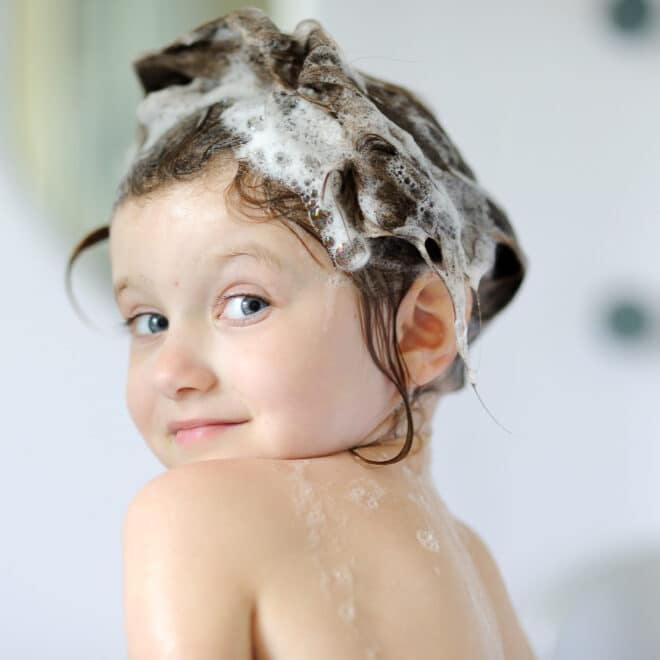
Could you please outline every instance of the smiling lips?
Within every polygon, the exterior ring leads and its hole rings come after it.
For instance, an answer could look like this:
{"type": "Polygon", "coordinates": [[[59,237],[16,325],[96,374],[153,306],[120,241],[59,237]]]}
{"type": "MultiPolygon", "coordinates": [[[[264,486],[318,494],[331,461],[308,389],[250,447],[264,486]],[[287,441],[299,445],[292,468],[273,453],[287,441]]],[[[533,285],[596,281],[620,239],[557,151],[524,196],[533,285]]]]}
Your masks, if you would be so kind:
{"type": "Polygon", "coordinates": [[[175,439],[178,444],[183,445],[188,445],[197,443],[210,438],[216,435],[243,423],[243,421],[237,421],[235,422],[229,421],[201,419],[168,423],[168,431],[175,434],[175,439]]]}

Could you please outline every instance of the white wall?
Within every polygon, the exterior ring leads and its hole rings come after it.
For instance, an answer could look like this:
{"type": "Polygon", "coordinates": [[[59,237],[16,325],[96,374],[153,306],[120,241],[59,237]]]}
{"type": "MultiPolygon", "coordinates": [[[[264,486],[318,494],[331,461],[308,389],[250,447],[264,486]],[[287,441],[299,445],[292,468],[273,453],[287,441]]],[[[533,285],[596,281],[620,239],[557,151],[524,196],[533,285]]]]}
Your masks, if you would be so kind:
{"type": "MultiPolygon", "coordinates": [[[[451,508],[486,539],[500,565],[516,607],[541,658],[550,658],[559,632],[563,583],[616,552],[655,551],[660,544],[658,413],[655,406],[660,390],[660,342],[628,351],[607,340],[599,326],[600,305],[621,292],[640,293],[660,312],[660,261],[655,254],[660,234],[658,190],[660,36],[638,45],[617,40],[600,20],[597,2],[464,1],[457,3],[407,0],[404,13],[399,3],[336,0],[318,4],[316,15],[343,46],[354,66],[408,86],[428,101],[479,177],[507,209],[530,259],[530,274],[518,298],[475,345],[482,397],[494,415],[514,433],[508,436],[493,423],[470,391],[448,397],[437,412],[434,463],[437,485],[451,508]]],[[[72,245],[56,242],[16,181],[12,162],[0,162],[1,384],[4,474],[0,487],[4,541],[0,550],[4,596],[0,619],[0,658],[117,659],[125,656],[121,604],[120,524],[126,504],[138,486],[162,470],[131,425],[123,399],[126,346],[111,335],[92,334],[72,312],[64,292],[64,261],[72,245]]],[[[96,294],[81,287],[88,258],[83,257],[74,275],[78,296],[89,311],[96,294]]],[[[302,17],[289,1],[286,28],[302,17]]]]}
{"type": "Polygon", "coordinates": [[[0,488],[0,512],[3,523],[0,568],[3,595],[0,613],[0,657],[17,659],[116,660],[125,656],[121,604],[121,522],[128,501],[139,485],[160,471],[130,424],[122,398],[126,351],[118,340],[92,333],[73,314],[65,295],[63,270],[68,246],[55,244],[11,180],[6,165],[0,169],[0,279],[2,286],[0,360],[2,366],[0,387],[3,433],[0,488]]]}

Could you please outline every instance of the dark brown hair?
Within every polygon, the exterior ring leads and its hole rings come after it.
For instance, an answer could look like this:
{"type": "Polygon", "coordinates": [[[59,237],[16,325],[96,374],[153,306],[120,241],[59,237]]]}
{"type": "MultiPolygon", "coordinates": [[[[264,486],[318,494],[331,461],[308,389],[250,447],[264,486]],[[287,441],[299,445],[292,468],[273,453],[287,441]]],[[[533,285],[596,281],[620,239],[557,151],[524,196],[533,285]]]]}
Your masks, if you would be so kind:
{"type": "MultiPolygon", "coordinates": [[[[324,219],[313,212],[315,201],[304,194],[258,172],[236,154],[242,143],[222,122],[223,103],[219,102],[194,112],[164,133],[150,149],[141,153],[122,180],[114,208],[127,199],[141,197],[170,185],[204,176],[229,163],[237,162],[237,171],[227,191],[227,198],[247,215],[253,210],[290,228],[295,224],[324,246],[320,230],[324,219]]],[[[458,354],[448,370],[429,383],[414,388],[409,399],[408,386],[410,376],[398,345],[396,318],[400,303],[416,278],[430,269],[416,247],[406,239],[393,236],[366,237],[372,255],[365,266],[355,271],[343,271],[357,289],[362,333],[373,362],[400,392],[403,405],[397,412],[390,431],[398,427],[401,411],[405,411],[407,427],[405,444],[395,457],[381,462],[362,457],[352,448],[354,454],[368,463],[387,465],[403,460],[411,450],[415,431],[411,408],[424,396],[434,399],[441,394],[461,388],[464,384],[463,361],[458,354]]],[[[408,90],[363,74],[369,97],[382,113],[412,135],[427,158],[448,173],[456,170],[465,181],[476,181],[473,173],[430,112],[408,90]],[[425,126],[410,119],[411,115],[424,118],[425,126]]],[[[487,209],[498,237],[493,269],[483,277],[473,299],[472,315],[468,328],[468,342],[473,341],[483,325],[511,300],[524,277],[524,259],[505,213],[488,198],[487,209]]],[[[187,45],[164,50],[166,59],[145,57],[135,64],[144,89],[148,93],[173,84],[184,84],[192,79],[177,73],[182,64],[188,65],[187,45]]],[[[348,166],[339,173],[342,182],[338,189],[342,209],[355,227],[363,221],[357,198],[358,175],[348,166]]],[[[377,135],[365,135],[355,148],[368,151],[375,169],[385,169],[388,141],[377,135]]],[[[411,214],[411,200],[395,188],[385,189],[383,201],[391,218],[404,218],[411,214]]],[[[67,289],[71,300],[70,273],[74,261],[83,250],[110,236],[110,225],[105,225],[87,234],[74,248],[67,265],[67,289]]],[[[424,247],[433,262],[442,263],[443,255],[437,243],[429,238],[424,247]]],[[[292,46],[290,58],[304,58],[306,53],[292,46]]]]}

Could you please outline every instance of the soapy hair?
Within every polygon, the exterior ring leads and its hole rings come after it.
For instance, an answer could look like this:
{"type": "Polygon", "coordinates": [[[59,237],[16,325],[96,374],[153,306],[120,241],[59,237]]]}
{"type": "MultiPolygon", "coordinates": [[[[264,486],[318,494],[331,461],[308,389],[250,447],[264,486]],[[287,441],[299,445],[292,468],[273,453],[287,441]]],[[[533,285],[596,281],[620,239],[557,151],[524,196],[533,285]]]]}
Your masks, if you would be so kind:
{"type": "MultiPolygon", "coordinates": [[[[396,234],[405,218],[430,228],[434,198],[425,197],[421,219],[415,216],[421,209],[410,191],[425,185],[419,171],[398,165],[397,176],[392,180],[393,137],[361,132],[354,147],[365,160],[349,159],[318,178],[318,165],[312,165],[304,182],[264,165],[263,153],[255,158],[245,146],[251,142],[228,115],[233,105],[208,82],[218,72],[209,70],[208,50],[227,69],[227,53],[260,42],[261,49],[247,61],[258,69],[262,81],[265,51],[275,58],[278,76],[289,80],[288,122],[292,119],[291,108],[302,98],[336,116],[323,92],[332,84],[328,75],[315,77],[317,93],[313,99],[306,80],[304,92],[296,88],[307,67],[323,61],[345,72],[345,62],[328,54],[328,43],[337,49],[315,21],[306,21],[296,29],[297,39],[282,34],[261,11],[244,9],[202,26],[161,51],[143,57],[134,64],[147,97],[141,110],[137,153],[120,184],[113,211],[126,199],[139,198],[176,183],[207,176],[232,163],[238,165],[225,197],[243,212],[297,226],[328,250],[335,267],[343,270],[357,290],[362,334],[375,365],[398,389],[403,401],[389,427],[390,435],[400,428],[405,412],[406,440],[399,454],[385,461],[373,461],[351,451],[365,462],[386,465],[403,460],[410,452],[416,431],[412,412],[424,400],[426,409],[442,394],[460,389],[466,383],[465,352],[460,350],[450,367],[434,380],[410,390],[410,376],[398,344],[396,317],[401,302],[415,279],[432,267],[449,287],[456,314],[464,309],[456,305],[456,283],[467,277],[475,293],[465,339],[471,344],[484,325],[512,299],[524,276],[525,260],[505,213],[480,188],[473,173],[431,113],[409,90],[360,73],[361,93],[376,111],[397,127],[400,140],[417,151],[411,162],[422,168],[419,156],[430,163],[436,176],[442,170],[453,214],[460,210],[463,226],[443,224],[436,239],[421,231],[396,234]],[[338,212],[345,228],[361,228],[343,256],[327,229],[338,212]],[[366,231],[368,207],[377,203],[379,213],[391,219],[388,229],[366,231]],[[180,95],[195,87],[197,107],[189,104],[181,111],[180,95]],[[199,103],[200,79],[203,89],[218,96],[199,103]],[[332,177],[332,205],[325,204],[325,188],[332,177]],[[460,245],[463,272],[456,271],[456,245],[460,245]],[[168,116],[168,100],[174,109],[168,116]],[[374,179],[385,183],[375,188],[374,179]]],[[[75,246],[68,261],[67,286],[72,265],[82,251],[109,237],[109,224],[90,232],[75,246]]],[[[239,74],[247,72],[243,57],[239,74]]]]}

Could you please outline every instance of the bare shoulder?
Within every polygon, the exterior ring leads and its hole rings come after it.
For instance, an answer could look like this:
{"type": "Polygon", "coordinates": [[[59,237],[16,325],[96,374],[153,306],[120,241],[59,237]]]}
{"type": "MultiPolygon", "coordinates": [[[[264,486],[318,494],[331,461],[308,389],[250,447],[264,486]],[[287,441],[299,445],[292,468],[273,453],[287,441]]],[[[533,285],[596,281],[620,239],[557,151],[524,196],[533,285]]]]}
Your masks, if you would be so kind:
{"type": "Polygon", "coordinates": [[[187,515],[197,512],[200,517],[210,513],[215,517],[222,516],[225,523],[231,516],[243,521],[251,512],[263,514],[263,507],[275,506],[278,492],[282,492],[283,470],[275,460],[242,458],[202,461],[176,467],[154,477],[141,488],[130,502],[129,509],[148,507],[156,503],[161,509],[166,503],[178,511],[185,507],[187,515]]]}
{"type": "Polygon", "coordinates": [[[280,522],[284,492],[284,471],[279,462],[265,459],[225,459],[196,462],[172,469],[153,478],[141,488],[130,503],[126,516],[141,510],[141,517],[159,516],[171,524],[179,522],[193,528],[198,526],[210,540],[224,544],[225,560],[241,565],[261,565],[263,544],[268,540],[272,554],[273,544],[283,535],[280,522]]]}
{"type": "Polygon", "coordinates": [[[215,461],[213,465],[200,463],[170,470],[149,481],[131,501],[125,516],[123,529],[124,609],[129,658],[184,657],[194,658],[227,657],[248,660],[252,655],[252,627],[261,569],[271,549],[262,543],[265,537],[260,530],[275,523],[267,511],[275,509],[262,486],[256,486],[270,471],[267,466],[247,461],[215,461]]]}
{"type": "Polygon", "coordinates": [[[204,495],[214,498],[224,490],[229,495],[233,489],[239,489],[242,495],[241,500],[253,493],[256,497],[260,497],[265,475],[276,473],[275,460],[240,458],[238,459],[220,459],[196,462],[176,467],[156,476],[144,485],[138,492],[130,504],[147,501],[154,497],[166,496],[172,490],[176,491],[180,500],[183,495],[193,497],[197,505],[204,502],[204,495]]]}
{"type": "Polygon", "coordinates": [[[492,603],[502,635],[505,653],[505,657],[517,660],[535,660],[535,656],[511,603],[510,597],[497,564],[485,542],[476,531],[458,519],[454,518],[464,542],[479,574],[492,603]]]}

